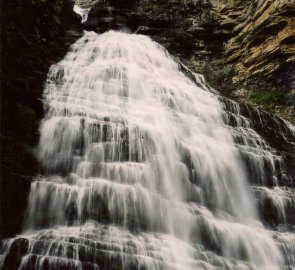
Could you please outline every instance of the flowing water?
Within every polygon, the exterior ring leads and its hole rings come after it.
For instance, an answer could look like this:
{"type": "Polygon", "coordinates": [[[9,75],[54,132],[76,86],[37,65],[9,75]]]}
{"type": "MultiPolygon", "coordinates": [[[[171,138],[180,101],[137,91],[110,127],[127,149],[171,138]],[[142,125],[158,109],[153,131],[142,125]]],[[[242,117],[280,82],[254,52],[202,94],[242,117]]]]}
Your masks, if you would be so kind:
{"type": "Polygon", "coordinates": [[[82,23],[86,22],[88,17],[88,13],[90,12],[90,8],[82,8],[78,5],[74,5],[73,9],[75,13],[77,13],[81,18],[81,23],[82,23]]]}
{"type": "MultiPolygon", "coordinates": [[[[274,152],[260,136],[252,129],[249,120],[243,116],[237,103],[219,98],[217,94],[206,86],[201,76],[195,74],[193,79],[187,77],[181,68],[161,46],[144,36],[110,31],[101,35],[88,32],[72,46],[65,59],[50,68],[43,96],[46,112],[40,128],[41,137],[38,153],[43,172],[31,185],[25,224],[25,233],[2,243],[1,269],[122,269],[126,270],[207,269],[257,269],[262,270],[295,269],[295,235],[291,232],[277,232],[265,229],[258,217],[254,194],[270,200],[281,214],[282,223],[286,221],[285,205],[295,205],[293,190],[278,186],[280,179],[287,179],[283,158],[274,152]],[[274,187],[266,186],[267,181],[271,181],[274,187]],[[250,165],[251,173],[246,172],[250,165]]],[[[294,132],[294,127],[288,126],[288,132],[294,132]]]]}

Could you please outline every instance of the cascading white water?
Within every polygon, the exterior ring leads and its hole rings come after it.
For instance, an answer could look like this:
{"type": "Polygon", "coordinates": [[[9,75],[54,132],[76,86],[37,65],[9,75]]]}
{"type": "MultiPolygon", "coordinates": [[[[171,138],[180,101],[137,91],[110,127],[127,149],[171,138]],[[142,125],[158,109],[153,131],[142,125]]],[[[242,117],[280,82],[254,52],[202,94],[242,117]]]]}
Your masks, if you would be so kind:
{"type": "Polygon", "coordinates": [[[76,4],[73,9],[75,13],[77,13],[81,18],[81,23],[87,22],[86,21],[88,17],[88,13],[90,12],[90,8],[82,8],[78,5],[76,4]]]}
{"type": "MultiPolygon", "coordinates": [[[[264,229],[256,214],[256,206],[252,197],[238,147],[234,142],[231,130],[223,121],[224,109],[217,96],[203,87],[199,87],[181,72],[178,65],[161,46],[144,36],[113,32],[98,35],[92,32],[85,32],[84,36],[71,46],[71,50],[61,62],[51,67],[44,92],[44,101],[46,105],[46,115],[41,126],[39,157],[44,169],[44,176],[39,177],[32,183],[26,223],[27,234],[20,237],[25,250],[18,269],[76,269],[249,269],[269,270],[281,269],[284,263],[280,251],[272,238],[272,233],[264,229]]],[[[8,251],[16,240],[6,241],[5,245],[8,251]]]]}

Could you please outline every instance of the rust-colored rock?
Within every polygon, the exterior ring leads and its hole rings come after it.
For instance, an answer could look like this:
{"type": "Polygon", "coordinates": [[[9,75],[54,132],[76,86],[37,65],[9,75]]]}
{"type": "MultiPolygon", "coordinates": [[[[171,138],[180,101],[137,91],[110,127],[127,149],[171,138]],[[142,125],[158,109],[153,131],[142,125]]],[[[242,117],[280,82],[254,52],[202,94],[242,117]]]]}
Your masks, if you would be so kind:
{"type": "Polygon", "coordinates": [[[285,77],[283,82],[280,71],[292,65],[295,61],[295,4],[293,1],[271,0],[257,0],[247,1],[235,0],[227,12],[232,14],[238,9],[240,18],[242,22],[232,29],[235,34],[233,38],[228,41],[225,47],[225,51],[227,58],[227,62],[235,64],[237,73],[234,79],[237,82],[241,82],[256,76],[267,78],[282,84],[282,88],[290,88],[288,90],[294,86],[294,77],[290,76],[287,83],[285,77]],[[240,8],[243,3],[243,9],[240,8]]]}

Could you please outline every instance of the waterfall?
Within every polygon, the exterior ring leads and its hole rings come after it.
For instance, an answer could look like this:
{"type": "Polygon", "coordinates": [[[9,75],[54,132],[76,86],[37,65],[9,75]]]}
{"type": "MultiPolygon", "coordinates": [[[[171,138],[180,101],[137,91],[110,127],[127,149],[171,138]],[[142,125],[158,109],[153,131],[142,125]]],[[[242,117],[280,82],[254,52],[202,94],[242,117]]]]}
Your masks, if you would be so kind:
{"type": "Polygon", "coordinates": [[[291,232],[277,232],[264,228],[258,216],[255,194],[272,197],[284,220],[284,198],[295,205],[291,192],[278,186],[273,189],[265,186],[267,180],[277,184],[280,177],[287,177],[284,173],[284,162],[251,127],[249,120],[243,116],[237,103],[222,99],[207,87],[200,75],[195,74],[193,79],[186,76],[165,49],[145,36],[111,31],[100,35],[88,31],[75,43],[62,61],[52,66],[48,74],[43,97],[46,112],[40,128],[40,140],[38,156],[43,169],[42,175],[36,177],[31,186],[25,223],[25,233],[4,241],[0,263],[1,269],[119,269],[130,270],[203,269],[258,270],[294,269],[295,237],[291,232]]]}
{"type": "Polygon", "coordinates": [[[75,13],[77,13],[81,18],[81,23],[87,22],[86,21],[88,17],[88,13],[90,12],[90,8],[81,8],[79,5],[75,4],[73,9],[75,13]]]}

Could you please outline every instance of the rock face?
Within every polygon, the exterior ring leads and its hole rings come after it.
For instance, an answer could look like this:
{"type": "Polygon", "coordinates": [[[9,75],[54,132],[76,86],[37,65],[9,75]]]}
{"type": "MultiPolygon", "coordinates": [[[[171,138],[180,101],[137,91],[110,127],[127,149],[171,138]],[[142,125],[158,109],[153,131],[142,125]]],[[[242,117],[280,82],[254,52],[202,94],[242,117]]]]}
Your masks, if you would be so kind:
{"type": "Polygon", "coordinates": [[[282,94],[286,94],[287,99],[283,97],[282,104],[292,106],[292,99],[295,89],[295,3],[292,1],[273,0],[263,1],[258,0],[248,1],[242,1],[236,0],[226,6],[219,11],[221,15],[221,25],[227,24],[232,25],[233,38],[226,42],[225,49],[226,62],[233,65],[235,73],[232,79],[236,85],[240,85],[245,82],[249,84],[258,84],[258,88],[253,88],[254,92],[276,90],[282,94]],[[289,104],[284,103],[288,98],[289,104]]]}
{"type": "MultiPolygon", "coordinates": [[[[238,73],[235,77],[236,80],[242,81],[254,76],[258,76],[269,77],[273,79],[280,79],[277,75],[278,71],[289,67],[291,71],[292,61],[294,66],[295,56],[295,47],[293,46],[295,41],[295,18],[290,16],[295,15],[295,4],[290,1],[283,1],[279,0],[273,1],[243,1],[240,3],[232,3],[234,5],[220,12],[232,14],[239,6],[240,10],[235,12],[241,16],[241,22],[236,24],[233,30],[235,36],[226,43],[226,53],[228,57],[228,62],[239,63],[236,65],[238,73]]],[[[290,88],[292,81],[282,81],[284,87],[290,88]]]]}
{"type": "Polygon", "coordinates": [[[171,52],[184,58],[191,58],[201,63],[210,58],[211,54],[220,55],[223,42],[231,36],[231,32],[224,30],[221,31],[212,11],[213,5],[208,1],[202,1],[164,0],[156,1],[138,0],[128,1],[104,0],[97,3],[90,12],[85,27],[88,29],[103,32],[110,29],[119,29],[149,35],[155,40],[163,45],[171,52]],[[218,44],[215,39],[219,40],[218,44]]]}
{"type": "Polygon", "coordinates": [[[1,235],[5,237],[21,231],[23,212],[26,205],[27,194],[32,176],[38,172],[38,167],[32,150],[39,137],[38,131],[39,121],[43,113],[42,105],[40,101],[43,91],[43,84],[46,78],[49,67],[55,62],[62,58],[67,51],[69,46],[77,37],[80,27],[80,20],[73,11],[73,2],[66,0],[41,1],[17,0],[1,2],[1,126],[1,218],[6,220],[1,225],[1,235]],[[70,29],[78,33],[66,33],[70,29]]]}
{"type": "Polygon", "coordinates": [[[77,0],[75,1],[76,5],[80,6],[80,7],[85,9],[90,8],[97,2],[99,1],[97,0],[77,0]]]}
{"type": "Polygon", "coordinates": [[[237,0],[213,0],[209,1],[201,0],[166,0],[154,1],[142,0],[126,1],[104,0],[96,3],[89,14],[89,18],[85,25],[86,29],[103,32],[109,29],[128,29],[129,31],[148,35],[163,45],[172,53],[177,56],[191,68],[204,73],[213,86],[226,94],[257,105],[261,108],[268,109],[293,121],[294,117],[293,106],[295,78],[294,72],[295,24],[294,13],[295,9],[293,1],[271,0],[266,1],[256,0],[247,1],[237,0]]]}

